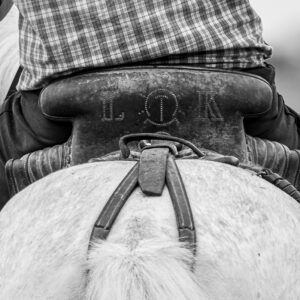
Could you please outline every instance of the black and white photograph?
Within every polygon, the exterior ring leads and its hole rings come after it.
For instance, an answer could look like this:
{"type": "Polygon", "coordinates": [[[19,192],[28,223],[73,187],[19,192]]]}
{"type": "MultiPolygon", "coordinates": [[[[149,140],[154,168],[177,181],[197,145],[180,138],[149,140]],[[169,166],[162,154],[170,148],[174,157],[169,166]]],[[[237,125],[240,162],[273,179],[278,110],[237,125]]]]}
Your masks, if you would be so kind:
{"type": "Polygon", "coordinates": [[[300,300],[300,9],[300,4],[293,0],[0,0],[0,300],[300,300]]]}

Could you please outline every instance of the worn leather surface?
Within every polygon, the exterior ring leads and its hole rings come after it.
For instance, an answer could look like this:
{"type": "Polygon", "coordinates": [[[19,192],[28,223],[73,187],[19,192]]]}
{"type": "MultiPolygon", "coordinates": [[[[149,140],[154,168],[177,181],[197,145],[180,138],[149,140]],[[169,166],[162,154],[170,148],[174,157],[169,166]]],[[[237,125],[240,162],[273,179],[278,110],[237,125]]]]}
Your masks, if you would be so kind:
{"type": "MultiPolygon", "coordinates": [[[[243,117],[263,114],[272,104],[272,90],[268,83],[259,77],[237,72],[229,72],[224,70],[177,67],[146,67],[141,68],[127,68],[82,74],[55,82],[42,91],[40,105],[44,115],[51,119],[71,120],[73,124],[73,135],[70,147],[70,164],[75,165],[117,150],[119,138],[125,134],[135,132],[151,132],[164,131],[191,141],[199,147],[209,149],[225,155],[234,155],[243,163],[251,163],[270,169],[288,180],[299,189],[300,185],[299,180],[299,151],[291,150],[281,144],[256,138],[246,137],[243,126],[243,117]]],[[[25,156],[20,160],[11,161],[7,166],[8,174],[14,174],[21,187],[41,177],[49,172],[61,167],[59,161],[62,154],[54,150],[47,149],[25,156]],[[49,153],[57,155],[59,167],[53,167],[49,158],[49,153]],[[25,181],[29,174],[33,175],[30,180],[25,181]]]]}
{"type": "Polygon", "coordinates": [[[169,152],[169,148],[153,148],[147,149],[142,151],[139,164],[139,185],[142,191],[147,195],[161,195],[165,185],[165,181],[167,164],[167,160],[169,152]]]}
{"type": "Polygon", "coordinates": [[[243,116],[259,115],[267,111],[271,107],[272,97],[272,91],[269,84],[260,77],[243,73],[223,70],[180,67],[135,67],[133,68],[113,69],[77,75],[53,83],[43,90],[40,97],[41,109],[46,117],[52,119],[69,119],[73,121],[72,162],[76,164],[88,161],[91,157],[98,157],[106,153],[116,150],[119,138],[125,134],[135,132],[147,132],[166,131],[172,135],[181,137],[191,141],[199,147],[203,147],[228,155],[233,155],[245,162],[247,158],[246,142],[243,125],[243,116]]]}

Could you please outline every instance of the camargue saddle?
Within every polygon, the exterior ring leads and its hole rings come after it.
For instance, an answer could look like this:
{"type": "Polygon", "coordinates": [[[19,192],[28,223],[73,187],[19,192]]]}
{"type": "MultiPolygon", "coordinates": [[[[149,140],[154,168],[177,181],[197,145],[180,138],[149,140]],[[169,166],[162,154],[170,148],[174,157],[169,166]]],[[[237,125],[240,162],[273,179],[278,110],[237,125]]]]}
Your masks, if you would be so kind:
{"type": "Polygon", "coordinates": [[[270,169],[286,179],[299,188],[299,156],[297,151],[291,151],[285,146],[278,143],[251,137],[245,134],[243,119],[249,117],[257,117],[270,109],[272,102],[272,90],[268,82],[259,76],[233,71],[203,68],[159,66],[132,67],[87,71],[55,81],[43,90],[39,99],[41,109],[47,119],[73,122],[73,134],[67,143],[25,155],[22,159],[8,161],[6,171],[12,194],[17,192],[36,180],[56,170],[72,165],[80,164],[118,149],[119,138],[130,133],[152,133],[160,131],[188,140],[197,147],[211,150],[221,154],[238,158],[241,163],[270,169]]]}

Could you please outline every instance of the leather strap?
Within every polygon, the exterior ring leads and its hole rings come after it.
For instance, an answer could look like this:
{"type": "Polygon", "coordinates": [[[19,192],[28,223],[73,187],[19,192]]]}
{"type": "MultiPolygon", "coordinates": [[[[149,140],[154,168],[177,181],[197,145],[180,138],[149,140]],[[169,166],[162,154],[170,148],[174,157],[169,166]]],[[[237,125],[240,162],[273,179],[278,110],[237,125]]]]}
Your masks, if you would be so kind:
{"type": "Polygon", "coordinates": [[[147,149],[142,152],[139,165],[139,184],[143,193],[152,196],[157,196],[162,194],[163,189],[165,185],[165,181],[167,164],[167,157],[169,152],[168,148],[155,148],[151,149],[147,149]]]}
{"type": "MultiPolygon", "coordinates": [[[[176,164],[173,151],[177,152],[170,144],[170,140],[174,141],[174,137],[159,134],[155,136],[153,135],[150,136],[164,141],[157,145],[153,144],[150,149],[146,147],[142,153],[139,161],[125,177],[109,199],[94,225],[90,239],[91,240],[96,238],[104,240],[106,239],[116,219],[122,208],[133,191],[139,183],[142,190],[147,194],[156,196],[161,195],[166,182],[168,188],[175,212],[178,229],[179,239],[181,242],[185,242],[194,255],[196,251],[196,237],[193,217],[187,194],[178,168],[176,164]]],[[[141,139],[145,137],[149,138],[150,135],[142,134],[138,137],[141,139]]],[[[126,156],[127,154],[126,141],[123,145],[126,149],[126,156]]],[[[199,154],[203,152],[198,151],[199,154]]]]}
{"type": "Polygon", "coordinates": [[[0,21],[2,21],[8,13],[13,5],[13,4],[12,0],[3,0],[3,1],[0,7],[0,21]]]}
{"type": "Polygon", "coordinates": [[[195,255],[196,249],[196,236],[194,222],[192,213],[190,205],[184,184],[177,166],[173,156],[169,155],[167,163],[166,181],[169,191],[175,212],[176,216],[177,224],[179,232],[179,240],[183,242],[187,242],[189,246],[195,255]]]}
{"type": "Polygon", "coordinates": [[[282,190],[297,201],[300,205],[300,192],[287,180],[281,177],[280,175],[273,172],[269,169],[264,169],[258,173],[258,177],[259,176],[271,183],[277,187],[282,190]]]}
{"type": "Polygon", "coordinates": [[[105,206],[94,225],[93,230],[91,234],[90,240],[96,239],[100,239],[105,240],[109,233],[115,220],[119,214],[122,208],[133,191],[137,185],[138,181],[138,164],[136,164],[129,172],[125,177],[117,188],[111,196],[105,206]]]}

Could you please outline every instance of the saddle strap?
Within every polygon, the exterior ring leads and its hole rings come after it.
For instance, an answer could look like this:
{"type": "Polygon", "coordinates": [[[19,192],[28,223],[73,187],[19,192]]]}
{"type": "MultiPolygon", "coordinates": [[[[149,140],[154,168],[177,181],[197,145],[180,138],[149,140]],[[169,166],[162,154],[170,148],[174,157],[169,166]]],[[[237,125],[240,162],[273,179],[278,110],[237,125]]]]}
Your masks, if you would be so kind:
{"type": "Polygon", "coordinates": [[[187,242],[189,247],[193,251],[194,255],[196,251],[196,236],[194,223],[193,216],[189,201],[182,178],[173,156],[169,155],[167,163],[166,179],[167,185],[171,198],[176,216],[177,224],[179,232],[179,240],[183,242],[187,242]]]}
{"type": "Polygon", "coordinates": [[[94,239],[98,239],[105,240],[107,237],[114,223],[122,208],[133,191],[136,187],[138,182],[138,163],[134,165],[134,166],[125,177],[113,193],[107,202],[105,206],[94,225],[91,235],[90,240],[94,239]]]}
{"type": "Polygon", "coordinates": [[[195,254],[196,250],[196,237],[193,217],[189,201],[180,172],[177,166],[173,155],[169,154],[170,145],[166,143],[165,145],[160,144],[153,148],[147,148],[143,151],[139,162],[131,169],[111,196],[99,216],[93,227],[90,240],[97,238],[104,240],[107,238],[113,224],[125,203],[135,188],[139,183],[143,192],[147,194],[156,196],[161,195],[165,182],[168,188],[175,213],[178,228],[179,240],[186,243],[189,249],[195,254]]]}
{"type": "Polygon", "coordinates": [[[140,164],[139,171],[139,185],[144,193],[150,196],[161,195],[165,184],[166,173],[167,163],[167,157],[169,152],[169,148],[162,148],[158,150],[156,147],[152,149],[147,149],[142,152],[140,159],[139,166],[140,164]]]}
{"type": "Polygon", "coordinates": [[[258,176],[260,176],[264,179],[271,183],[277,187],[282,190],[293,198],[299,203],[300,203],[300,193],[296,188],[296,187],[292,185],[289,181],[281,177],[280,175],[273,172],[269,169],[265,169],[258,173],[258,176]]]}

